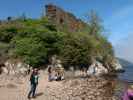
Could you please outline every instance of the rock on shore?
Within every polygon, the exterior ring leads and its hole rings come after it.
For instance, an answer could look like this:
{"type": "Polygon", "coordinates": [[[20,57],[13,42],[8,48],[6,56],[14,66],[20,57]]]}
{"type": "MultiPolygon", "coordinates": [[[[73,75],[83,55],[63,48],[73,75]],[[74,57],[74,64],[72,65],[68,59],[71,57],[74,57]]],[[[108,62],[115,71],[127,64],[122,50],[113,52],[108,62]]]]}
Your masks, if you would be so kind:
{"type": "Polygon", "coordinates": [[[54,85],[51,87],[48,86],[45,91],[45,95],[44,93],[45,98],[47,98],[47,100],[118,100],[117,98],[113,96],[113,87],[114,89],[112,82],[110,81],[105,80],[107,79],[101,78],[97,78],[94,77],[90,78],[84,78],[86,79],[81,78],[66,80],[63,82],[62,83],[62,84],[58,86],[54,86],[54,85]]]}

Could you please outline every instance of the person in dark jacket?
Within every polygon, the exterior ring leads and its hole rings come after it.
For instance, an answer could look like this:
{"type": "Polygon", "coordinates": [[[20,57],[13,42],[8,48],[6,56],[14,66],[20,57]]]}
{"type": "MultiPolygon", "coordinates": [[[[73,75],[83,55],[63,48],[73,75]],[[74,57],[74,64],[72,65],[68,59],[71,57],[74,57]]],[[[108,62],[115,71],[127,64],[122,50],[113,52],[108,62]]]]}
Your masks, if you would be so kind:
{"type": "Polygon", "coordinates": [[[38,73],[38,69],[34,68],[36,69],[33,69],[33,71],[30,77],[30,80],[31,88],[28,94],[28,98],[30,99],[32,94],[33,99],[34,97],[35,99],[35,94],[38,83],[38,77],[39,79],[38,73]]]}

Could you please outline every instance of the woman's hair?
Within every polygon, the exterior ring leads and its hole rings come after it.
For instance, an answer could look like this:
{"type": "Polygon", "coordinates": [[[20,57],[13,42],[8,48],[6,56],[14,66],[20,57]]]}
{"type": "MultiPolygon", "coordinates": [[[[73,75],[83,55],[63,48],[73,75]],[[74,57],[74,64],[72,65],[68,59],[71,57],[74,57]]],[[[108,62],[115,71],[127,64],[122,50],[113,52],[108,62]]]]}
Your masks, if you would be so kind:
{"type": "Polygon", "coordinates": [[[133,85],[129,84],[131,85],[128,85],[128,89],[132,89],[133,91],[133,85]]]}
{"type": "Polygon", "coordinates": [[[36,68],[34,68],[32,74],[38,74],[38,69],[36,68]]]}

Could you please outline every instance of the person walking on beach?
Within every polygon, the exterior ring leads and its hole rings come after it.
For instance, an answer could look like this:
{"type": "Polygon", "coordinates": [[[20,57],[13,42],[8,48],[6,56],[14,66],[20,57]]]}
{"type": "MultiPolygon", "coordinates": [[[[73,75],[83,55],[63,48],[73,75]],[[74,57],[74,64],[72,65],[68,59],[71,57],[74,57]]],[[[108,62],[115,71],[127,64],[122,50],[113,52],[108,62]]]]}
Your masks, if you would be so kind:
{"type": "Polygon", "coordinates": [[[31,88],[28,94],[28,99],[30,99],[31,98],[31,94],[33,99],[34,97],[35,99],[35,94],[38,83],[38,77],[39,79],[38,73],[38,69],[36,68],[34,68],[32,73],[30,77],[30,82],[31,88]]]}

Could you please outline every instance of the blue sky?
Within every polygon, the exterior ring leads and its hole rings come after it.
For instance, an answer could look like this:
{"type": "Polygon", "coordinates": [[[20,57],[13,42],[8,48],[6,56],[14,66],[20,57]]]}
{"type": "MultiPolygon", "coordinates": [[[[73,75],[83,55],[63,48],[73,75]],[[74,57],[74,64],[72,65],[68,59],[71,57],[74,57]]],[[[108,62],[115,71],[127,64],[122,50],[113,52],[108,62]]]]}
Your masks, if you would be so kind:
{"type": "MultiPolygon", "coordinates": [[[[0,19],[5,19],[9,16],[21,16],[24,12],[28,17],[35,18],[39,18],[44,12],[44,5],[50,3],[55,4],[59,6],[67,11],[74,13],[78,18],[80,18],[84,19],[87,14],[88,14],[90,10],[95,10],[103,21],[103,25],[104,25],[107,32],[112,34],[109,35],[109,40],[113,45],[115,49],[117,56],[119,56],[127,59],[131,61],[132,60],[133,62],[133,58],[127,57],[126,58],[125,50],[123,52],[123,48],[127,47],[127,51],[126,52],[128,52],[128,44],[131,44],[131,41],[133,37],[132,33],[133,29],[133,23],[132,19],[133,15],[132,10],[133,12],[133,0],[0,0],[0,19]]],[[[131,47],[130,45],[130,51],[132,51],[133,49],[132,45],[131,47]]],[[[127,56],[131,56],[133,57],[132,53],[127,56]]]]}

